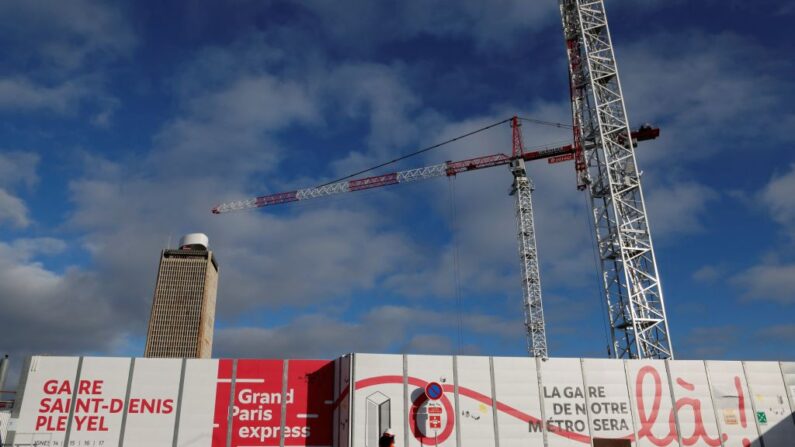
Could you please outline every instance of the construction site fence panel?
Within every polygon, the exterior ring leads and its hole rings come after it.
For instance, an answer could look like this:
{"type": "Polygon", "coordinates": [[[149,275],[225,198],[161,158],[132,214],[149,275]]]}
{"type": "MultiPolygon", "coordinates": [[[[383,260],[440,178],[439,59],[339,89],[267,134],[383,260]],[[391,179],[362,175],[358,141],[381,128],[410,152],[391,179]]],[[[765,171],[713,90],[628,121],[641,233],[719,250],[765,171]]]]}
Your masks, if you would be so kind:
{"type": "Polygon", "coordinates": [[[36,356],[27,361],[12,414],[0,412],[0,436],[4,446],[88,447],[133,446],[228,447],[283,446],[379,447],[379,438],[388,428],[395,436],[395,446],[481,447],[560,446],[627,447],[792,447],[795,439],[795,362],[683,361],[556,358],[547,359],[502,357],[353,354],[333,360],[177,359],[36,356]]]}

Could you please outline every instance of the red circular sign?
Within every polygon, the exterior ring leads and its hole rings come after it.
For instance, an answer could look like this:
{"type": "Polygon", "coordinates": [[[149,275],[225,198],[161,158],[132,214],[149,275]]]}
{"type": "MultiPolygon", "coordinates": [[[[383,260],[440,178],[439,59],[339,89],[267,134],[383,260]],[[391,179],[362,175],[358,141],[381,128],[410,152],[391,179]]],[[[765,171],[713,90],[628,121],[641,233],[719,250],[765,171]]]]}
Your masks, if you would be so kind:
{"type": "Polygon", "coordinates": [[[442,385],[437,382],[429,382],[425,387],[425,395],[431,400],[439,400],[443,394],[443,390],[442,385]]]}
{"type": "Polygon", "coordinates": [[[446,413],[447,417],[446,423],[440,432],[433,436],[429,436],[419,426],[417,414],[421,406],[428,400],[428,396],[424,393],[418,395],[413,402],[409,412],[410,422],[409,427],[414,437],[423,445],[430,446],[434,446],[442,443],[449,438],[453,431],[455,420],[455,413],[452,404],[448,398],[442,394],[440,401],[446,413]]]}

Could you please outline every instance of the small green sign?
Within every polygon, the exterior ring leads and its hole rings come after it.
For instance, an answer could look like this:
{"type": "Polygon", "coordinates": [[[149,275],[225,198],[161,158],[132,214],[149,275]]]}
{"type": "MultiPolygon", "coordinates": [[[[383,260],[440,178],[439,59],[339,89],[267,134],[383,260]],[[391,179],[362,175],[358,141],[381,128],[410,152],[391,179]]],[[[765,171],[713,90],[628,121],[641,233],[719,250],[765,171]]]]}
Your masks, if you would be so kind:
{"type": "Polygon", "coordinates": [[[757,419],[760,424],[766,424],[767,422],[767,417],[765,412],[763,411],[757,411],[756,414],[757,419]]]}

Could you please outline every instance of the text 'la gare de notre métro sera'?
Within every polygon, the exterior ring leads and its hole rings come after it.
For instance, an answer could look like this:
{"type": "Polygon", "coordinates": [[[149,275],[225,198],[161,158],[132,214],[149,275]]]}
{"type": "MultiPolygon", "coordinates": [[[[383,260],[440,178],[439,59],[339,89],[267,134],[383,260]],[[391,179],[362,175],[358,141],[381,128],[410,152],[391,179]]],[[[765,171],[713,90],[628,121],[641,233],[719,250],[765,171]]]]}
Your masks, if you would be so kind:
{"type": "MultiPolygon", "coordinates": [[[[578,418],[572,419],[566,418],[570,416],[583,416],[587,417],[588,413],[583,389],[575,386],[568,386],[564,387],[543,387],[544,398],[551,400],[552,415],[548,415],[545,423],[547,430],[553,432],[561,430],[581,433],[586,431],[586,421],[578,418]],[[553,402],[558,399],[569,399],[583,400],[580,402],[553,402]]],[[[598,401],[607,398],[605,387],[601,386],[591,386],[587,388],[590,410],[592,417],[592,430],[597,431],[628,431],[630,427],[627,418],[631,414],[627,402],[610,402],[598,401]]],[[[528,428],[532,432],[538,432],[542,430],[542,421],[531,421],[528,428]]]]}

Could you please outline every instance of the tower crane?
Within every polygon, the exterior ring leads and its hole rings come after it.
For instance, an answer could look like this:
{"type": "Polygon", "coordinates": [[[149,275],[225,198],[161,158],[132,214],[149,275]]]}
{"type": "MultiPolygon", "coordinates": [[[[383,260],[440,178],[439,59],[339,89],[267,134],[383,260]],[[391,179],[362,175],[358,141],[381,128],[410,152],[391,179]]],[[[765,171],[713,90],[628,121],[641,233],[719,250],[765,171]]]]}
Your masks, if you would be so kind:
{"type": "Polygon", "coordinates": [[[559,0],[560,9],[568,59],[573,125],[573,136],[578,189],[587,190],[589,194],[611,334],[612,355],[617,358],[639,358],[672,359],[674,355],[670,337],[663,296],[635,154],[615,57],[603,0],[559,0]]]}
{"type": "MultiPolygon", "coordinates": [[[[336,182],[321,186],[261,196],[249,199],[224,203],[213,208],[212,213],[217,214],[271,206],[312,199],[317,199],[337,194],[367,190],[375,188],[445,176],[452,176],[471,171],[498,166],[509,166],[513,179],[511,193],[515,198],[520,265],[522,283],[524,320],[527,336],[528,351],[532,356],[546,358],[548,354],[533,215],[532,195],[533,185],[525,170],[525,162],[535,160],[564,161],[574,158],[575,146],[570,145],[533,151],[525,151],[518,116],[510,119],[512,130],[512,151],[510,155],[500,153],[457,161],[448,161],[444,163],[374,176],[336,182]]],[[[633,142],[656,138],[659,134],[659,129],[645,128],[631,135],[633,142]]]]}
{"type": "Polygon", "coordinates": [[[659,130],[645,126],[633,134],[630,129],[603,0],[558,0],[567,52],[572,115],[573,144],[557,148],[524,153],[518,119],[511,119],[513,131],[512,155],[498,154],[324,185],[222,204],[212,210],[217,213],[268,206],[443,176],[452,176],[468,171],[509,164],[513,176],[512,191],[515,195],[525,321],[530,355],[547,357],[547,349],[532,209],[532,183],[525,171],[525,161],[554,157],[559,161],[574,159],[578,190],[587,190],[592,215],[611,336],[610,354],[616,358],[672,359],[674,355],[670,337],[663,296],[634,149],[636,141],[658,137],[659,130]]]}

